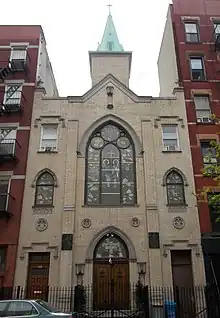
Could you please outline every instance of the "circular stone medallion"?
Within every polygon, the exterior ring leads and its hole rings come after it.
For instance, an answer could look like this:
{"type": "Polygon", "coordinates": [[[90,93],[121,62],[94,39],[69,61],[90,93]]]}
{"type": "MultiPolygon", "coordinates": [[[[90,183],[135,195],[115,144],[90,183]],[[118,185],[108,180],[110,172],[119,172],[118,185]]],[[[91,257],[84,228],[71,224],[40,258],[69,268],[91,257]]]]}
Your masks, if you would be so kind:
{"type": "Polygon", "coordinates": [[[173,225],[176,229],[180,229],[184,228],[185,224],[185,222],[183,218],[178,216],[179,217],[175,217],[173,221],[173,225]]]}
{"type": "Polygon", "coordinates": [[[132,220],[132,226],[134,227],[138,227],[140,224],[140,222],[138,218],[137,217],[133,217],[132,220]]]}
{"type": "Polygon", "coordinates": [[[46,219],[41,218],[37,220],[36,223],[36,229],[41,232],[46,230],[48,227],[48,223],[46,219]]]}
{"type": "Polygon", "coordinates": [[[82,223],[82,227],[87,228],[89,228],[91,225],[91,220],[87,218],[85,218],[84,220],[83,218],[81,225],[82,223]]]}

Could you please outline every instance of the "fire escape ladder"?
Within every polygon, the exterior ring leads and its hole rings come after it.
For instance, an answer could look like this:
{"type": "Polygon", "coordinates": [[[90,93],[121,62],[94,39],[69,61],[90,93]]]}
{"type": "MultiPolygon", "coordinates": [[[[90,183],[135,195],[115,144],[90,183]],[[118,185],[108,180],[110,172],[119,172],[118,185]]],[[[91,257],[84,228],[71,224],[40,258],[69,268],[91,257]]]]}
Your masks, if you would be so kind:
{"type": "Polygon", "coordinates": [[[10,99],[14,94],[21,86],[22,85],[14,85],[16,86],[12,86],[7,90],[6,95],[7,96],[5,100],[5,104],[7,104],[7,101],[10,100],[10,99]]]}

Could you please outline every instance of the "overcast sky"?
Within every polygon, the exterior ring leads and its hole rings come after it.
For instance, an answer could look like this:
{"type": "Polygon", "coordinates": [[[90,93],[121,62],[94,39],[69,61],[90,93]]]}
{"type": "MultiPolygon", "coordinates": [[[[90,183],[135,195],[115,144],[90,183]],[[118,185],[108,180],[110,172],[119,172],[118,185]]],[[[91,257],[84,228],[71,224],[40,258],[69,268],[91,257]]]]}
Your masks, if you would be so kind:
{"type": "Polygon", "coordinates": [[[148,95],[157,96],[159,93],[159,87],[157,69],[157,59],[162,38],[168,5],[172,0],[55,0],[15,0],[5,1],[1,0],[1,24],[41,24],[44,30],[49,54],[60,94],[61,96],[72,95],[80,95],[85,93],[91,86],[89,67],[88,50],[97,50],[97,45],[101,40],[106,22],[108,13],[108,3],[112,4],[112,15],[120,41],[125,50],[133,51],[133,57],[130,88],[139,95],[148,95]]]}

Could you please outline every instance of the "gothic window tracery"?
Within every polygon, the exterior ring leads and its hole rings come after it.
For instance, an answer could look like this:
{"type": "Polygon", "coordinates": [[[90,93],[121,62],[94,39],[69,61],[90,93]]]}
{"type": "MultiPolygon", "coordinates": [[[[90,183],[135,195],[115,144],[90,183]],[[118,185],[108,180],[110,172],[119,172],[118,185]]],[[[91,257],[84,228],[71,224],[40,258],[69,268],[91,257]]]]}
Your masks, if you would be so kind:
{"type": "Polygon", "coordinates": [[[41,174],[40,175],[36,181],[36,186],[35,201],[35,205],[38,206],[51,206],[53,205],[53,201],[54,189],[55,184],[53,176],[48,172],[45,172],[41,174]]]}
{"type": "Polygon", "coordinates": [[[107,234],[98,244],[95,250],[94,257],[96,259],[100,259],[109,258],[107,259],[114,258],[128,258],[128,254],[127,249],[123,242],[116,236],[113,234],[107,234]]]}
{"type": "Polygon", "coordinates": [[[182,177],[179,173],[174,170],[173,170],[167,175],[166,179],[167,197],[168,205],[185,205],[185,199],[184,186],[184,182],[182,177]]]}
{"type": "Polygon", "coordinates": [[[129,135],[122,129],[112,123],[108,123],[93,133],[87,146],[86,169],[86,204],[91,205],[132,205],[136,203],[135,167],[135,160],[133,143],[129,135]]]}

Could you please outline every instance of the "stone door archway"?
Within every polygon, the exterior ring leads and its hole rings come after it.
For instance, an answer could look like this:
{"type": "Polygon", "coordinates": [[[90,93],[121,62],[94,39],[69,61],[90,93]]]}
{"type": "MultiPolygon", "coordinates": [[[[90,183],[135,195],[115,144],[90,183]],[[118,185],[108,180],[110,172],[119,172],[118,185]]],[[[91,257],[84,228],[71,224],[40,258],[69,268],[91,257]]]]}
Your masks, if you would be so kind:
{"type": "Polygon", "coordinates": [[[94,250],[93,259],[93,306],[94,310],[103,310],[109,309],[113,307],[119,309],[129,309],[129,255],[127,246],[121,238],[113,233],[110,232],[103,236],[99,241],[96,246],[94,250]]]}

